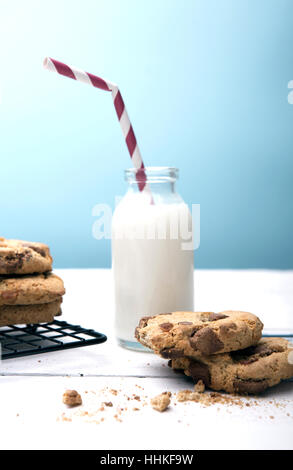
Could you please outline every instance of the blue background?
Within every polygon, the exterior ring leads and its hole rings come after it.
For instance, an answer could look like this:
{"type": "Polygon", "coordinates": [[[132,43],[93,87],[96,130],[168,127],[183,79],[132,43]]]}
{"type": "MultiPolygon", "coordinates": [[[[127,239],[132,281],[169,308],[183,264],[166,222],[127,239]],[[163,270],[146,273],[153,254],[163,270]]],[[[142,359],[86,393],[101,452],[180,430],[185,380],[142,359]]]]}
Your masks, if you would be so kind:
{"type": "Polygon", "coordinates": [[[47,55],[118,83],[125,101],[146,165],[172,165],[180,168],[179,192],[187,202],[201,204],[201,246],[195,254],[195,266],[204,268],[293,268],[293,170],[292,155],[293,107],[289,102],[288,82],[293,79],[293,2],[289,0],[200,0],[91,0],[9,1],[1,0],[0,5],[0,95],[0,232],[2,236],[42,241],[50,245],[57,267],[109,267],[111,262],[110,240],[95,240],[92,236],[92,208],[98,203],[114,204],[114,197],[125,193],[123,171],[130,163],[110,94],[73,81],[42,69],[42,60],[47,55]]]}

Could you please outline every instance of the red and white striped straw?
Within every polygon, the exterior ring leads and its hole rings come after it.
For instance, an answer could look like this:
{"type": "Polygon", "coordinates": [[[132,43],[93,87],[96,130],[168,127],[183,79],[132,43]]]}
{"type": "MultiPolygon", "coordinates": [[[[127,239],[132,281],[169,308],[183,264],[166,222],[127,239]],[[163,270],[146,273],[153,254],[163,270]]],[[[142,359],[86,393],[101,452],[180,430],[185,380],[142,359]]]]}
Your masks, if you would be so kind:
{"type": "Polygon", "coordinates": [[[111,92],[115,108],[126,143],[134,168],[137,170],[136,175],[137,183],[140,191],[148,191],[146,181],[146,175],[144,169],[144,165],[132,126],[121,94],[117,85],[107,80],[101,78],[97,76],[74,67],[69,66],[52,58],[46,57],[44,60],[43,64],[46,69],[53,71],[65,76],[103,90],[111,92]]]}

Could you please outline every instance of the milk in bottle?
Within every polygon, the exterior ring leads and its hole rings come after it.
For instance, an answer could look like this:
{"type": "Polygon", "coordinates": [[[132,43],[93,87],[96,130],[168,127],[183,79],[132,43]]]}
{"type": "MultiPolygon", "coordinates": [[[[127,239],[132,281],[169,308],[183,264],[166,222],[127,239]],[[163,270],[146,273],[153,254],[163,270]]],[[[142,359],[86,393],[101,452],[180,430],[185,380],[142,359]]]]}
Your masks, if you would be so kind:
{"type": "Polygon", "coordinates": [[[117,341],[123,346],[133,349],[144,349],[135,339],[134,332],[141,317],[180,310],[193,310],[194,292],[193,272],[194,268],[192,238],[192,220],[190,210],[175,190],[175,182],[179,171],[174,168],[153,167],[144,169],[147,179],[148,191],[140,191],[138,187],[138,177],[135,169],[127,170],[128,191],[117,206],[114,212],[112,222],[112,264],[114,280],[115,306],[115,326],[117,341]]]}

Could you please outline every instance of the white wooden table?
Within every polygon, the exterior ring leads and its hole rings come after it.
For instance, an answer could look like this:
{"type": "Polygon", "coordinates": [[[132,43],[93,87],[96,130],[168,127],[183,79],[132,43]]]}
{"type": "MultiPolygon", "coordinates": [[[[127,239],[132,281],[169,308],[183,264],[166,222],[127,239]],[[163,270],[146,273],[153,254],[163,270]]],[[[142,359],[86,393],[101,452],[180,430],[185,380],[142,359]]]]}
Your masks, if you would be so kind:
{"type": "MultiPolygon", "coordinates": [[[[243,399],[243,406],[223,404],[216,404],[206,407],[198,403],[191,402],[177,403],[174,395],[177,391],[193,387],[186,377],[171,371],[164,360],[151,353],[134,352],[119,347],[116,343],[112,329],[114,314],[111,270],[55,270],[64,280],[67,292],[63,304],[63,315],[60,319],[105,333],[109,339],[103,344],[47,353],[2,361],[0,365],[0,430],[0,449],[9,449],[200,449],[293,449],[293,382],[286,382],[266,393],[258,399],[243,399]],[[166,412],[160,413],[152,409],[149,403],[150,398],[166,390],[173,392],[171,407],[166,412]],[[82,395],[83,403],[81,407],[70,409],[62,403],[62,394],[67,389],[75,389],[82,395]],[[112,402],[113,406],[105,406],[103,402],[112,402]]],[[[260,316],[265,325],[265,333],[293,330],[293,271],[263,271],[195,270],[195,310],[216,311],[234,309],[250,311],[260,316]]]]}

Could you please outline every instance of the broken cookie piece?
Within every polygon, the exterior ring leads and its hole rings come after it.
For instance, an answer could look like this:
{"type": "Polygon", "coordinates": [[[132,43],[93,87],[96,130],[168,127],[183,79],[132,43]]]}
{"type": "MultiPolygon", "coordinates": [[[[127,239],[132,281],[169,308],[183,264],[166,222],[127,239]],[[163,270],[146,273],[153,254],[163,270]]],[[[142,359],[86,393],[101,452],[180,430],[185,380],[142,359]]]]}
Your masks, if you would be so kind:
{"type": "Polygon", "coordinates": [[[158,411],[162,412],[166,410],[170,404],[171,400],[170,401],[171,393],[172,392],[165,392],[161,394],[160,394],[151,399],[151,404],[154,409],[158,411]]]}
{"type": "Polygon", "coordinates": [[[293,377],[293,365],[289,364],[288,358],[293,350],[292,344],[284,338],[270,337],[264,337],[259,341],[257,345],[241,350],[219,355],[203,356],[197,359],[186,357],[171,359],[171,367],[176,370],[182,370],[186,375],[191,377],[197,383],[201,380],[207,388],[218,391],[224,391],[244,395],[252,395],[261,393],[268,388],[277,385],[283,380],[293,377]]]}
{"type": "Polygon", "coordinates": [[[192,401],[198,402],[200,400],[200,396],[198,392],[190,390],[182,390],[177,393],[177,399],[179,402],[192,401]]]}
{"type": "Polygon", "coordinates": [[[52,259],[49,248],[48,246],[42,243],[10,239],[7,239],[0,237],[0,275],[43,273],[53,270],[52,269],[52,259]]]}
{"type": "Polygon", "coordinates": [[[79,393],[75,390],[66,390],[63,395],[63,403],[67,405],[72,407],[77,406],[82,404],[82,399],[79,393]]]}
{"type": "Polygon", "coordinates": [[[142,345],[151,349],[157,354],[164,358],[171,359],[183,357],[197,358],[205,355],[220,354],[246,348],[255,345],[261,338],[263,325],[259,318],[252,313],[240,311],[226,311],[218,313],[206,312],[175,311],[171,313],[155,315],[151,317],[143,317],[140,321],[135,331],[135,337],[142,345]]]}

